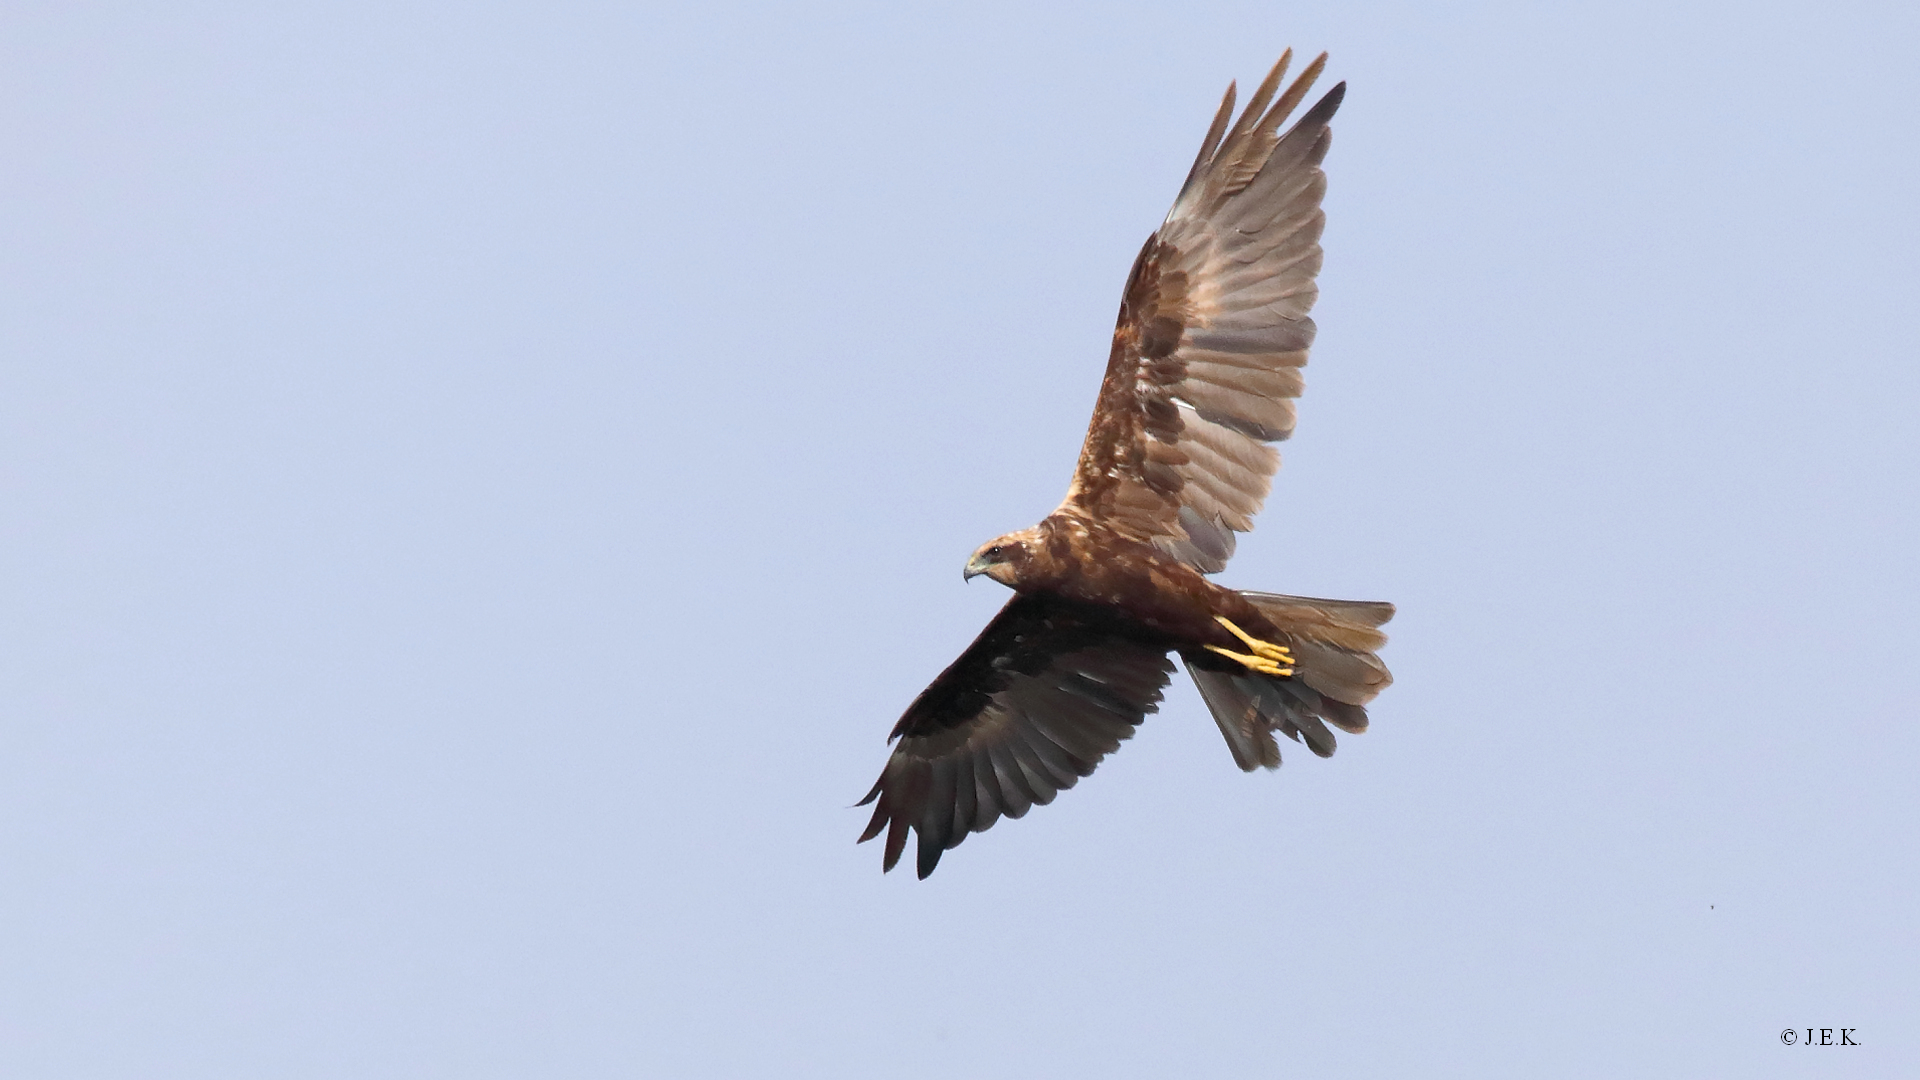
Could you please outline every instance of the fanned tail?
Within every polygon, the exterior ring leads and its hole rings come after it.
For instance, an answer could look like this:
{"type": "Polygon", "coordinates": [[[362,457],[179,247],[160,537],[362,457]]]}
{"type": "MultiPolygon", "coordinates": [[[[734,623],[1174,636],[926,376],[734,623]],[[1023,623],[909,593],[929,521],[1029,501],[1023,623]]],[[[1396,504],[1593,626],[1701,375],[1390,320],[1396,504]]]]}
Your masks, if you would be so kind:
{"type": "Polygon", "coordinates": [[[1391,674],[1375,653],[1388,639],[1379,629],[1395,614],[1391,603],[1346,601],[1253,592],[1241,592],[1280,632],[1295,658],[1292,677],[1265,677],[1207,651],[1182,651],[1182,657],[1241,769],[1277,768],[1282,759],[1272,732],[1277,729],[1323,758],[1332,755],[1337,745],[1327,723],[1354,734],[1369,726],[1365,705],[1392,682],[1391,674]]]}

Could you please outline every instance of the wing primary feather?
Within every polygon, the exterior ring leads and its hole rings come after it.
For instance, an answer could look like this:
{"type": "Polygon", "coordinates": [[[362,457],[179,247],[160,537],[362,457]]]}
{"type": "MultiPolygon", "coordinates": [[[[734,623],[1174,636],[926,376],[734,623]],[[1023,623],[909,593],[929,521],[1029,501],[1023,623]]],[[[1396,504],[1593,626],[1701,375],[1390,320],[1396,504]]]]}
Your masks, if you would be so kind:
{"type": "MultiPolygon", "coordinates": [[[[1292,50],[1288,47],[1251,97],[1234,126],[1226,141],[1229,146],[1235,146],[1265,118],[1265,109],[1290,65],[1292,50]]],[[[1324,63],[1325,57],[1323,53],[1320,63],[1324,63]]]]}
{"type": "MultiPolygon", "coordinates": [[[[1337,111],[1344,99],[1347,84],[1343,81],[1333,87],[1303,115],[1294,126],[1294,130],[1312,131],[1327,123],[1337,111]]],[[[1316,166],[1323,158],[1327,148],[1323,144],[1330,145],[1327,130],[1319,130],[1314,137],[1312,161],[1316,166]]]]}
{"type": "Polygon", "coordinates": [[[907,827],[912,824],[924,828],[924,813],[920,822],[908,820],[914,808],[926,806],[933,779],[933,763],[925,760],[902,757],[904,779],[894,801],[892,821],[887,840],[886,856],[882,870],[890,870],[897,862],[905,844],[907,827]]]}
{"type": "Polygon", "coordinates": [[[890,872],[897,864],[906,842],[908,829],[906,818],[902,815],[892,817],[888,831],[883,860],[883,872],[890,872]]]}
{"type": "Polygon", "coordinates": [[[882,799],[876,807],[868,825],[859,838],[857,843],[864,843],[876,837],[887,822],[890,816],[890,807],[887,800],[882,799]]]}
{"type": "Polygon", "coordinates": [[[940,843],[936,842],[925,833],[920,833],[918,840],[918,846],[916,858],[916,877],[922,881],[929,876],[936,867],[945,848],[940,843]]]}
{"type": "Polygon", "coordinates": [[[1262,127],[1271,130],[1277,128],[1300,102],[1325,68],[1329,54],[1323,51],[1312,63],[1308,65],[1274,104],[1268,114],[1262,118],[1262,127]]]}
{"type": "MultiPolygon", "coordinates": [[[[1211,158],[1214,152],[1219,146],[1228,123],[1232,117],[1236,96],[1237,83],[1230,82],[1204,141],[1180,190],[1180,197],[1184,197],[1211,158]]],[[[1179,201],[1178,196],[1175,201],[1177,207],[1179,201]]]]}
{"type": "Polygon", "coordinates": [[[928,777],[927,788],[923,796],[924,806],[916,826],[923,850],[929,843],[939,850],[944,850],[953,831],[952,826],[955,807],[956,785],[954,763],[951,758],[941,758],[927,763],[928,777]]]}

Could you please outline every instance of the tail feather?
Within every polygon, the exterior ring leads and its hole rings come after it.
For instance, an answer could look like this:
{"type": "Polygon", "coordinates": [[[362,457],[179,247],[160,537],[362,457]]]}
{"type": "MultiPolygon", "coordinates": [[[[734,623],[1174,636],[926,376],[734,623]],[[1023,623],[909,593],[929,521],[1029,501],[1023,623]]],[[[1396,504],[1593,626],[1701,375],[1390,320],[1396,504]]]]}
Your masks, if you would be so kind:
{"type": "Polygon", "coordinates": [[[1297,658],[1296,676],[1323,695],[1352,706],[1364,706],[1392,683],[1392,675],[1375,653],[1388,639],[1379,628],[1393,617],[1394,606],[1386,602],[1344,601],[1243,591],[1242,595],[1288,637],[1288,643],[1297,658]]]}
{"type": "Polygon", "coordinates": [[[1272,733],[1277,730],[1324,758],[1331,755],[1337,746],[1327,722],[1349,733],[1363,732],[1369,724],[1364,706],[1391,683],[1391,674],[1373,652],[1385,644],[1387,636],[1378,629],[1394,615],[1391,603],[1331,600],[1251,592],[1242,593],[1284,636],[1296,659],[1293,677],[1260,676],[1233,662],[1203,651],[1182,652],[1182,657],[1241,769],[1277,768],[1282,760],[1272,733]]]}

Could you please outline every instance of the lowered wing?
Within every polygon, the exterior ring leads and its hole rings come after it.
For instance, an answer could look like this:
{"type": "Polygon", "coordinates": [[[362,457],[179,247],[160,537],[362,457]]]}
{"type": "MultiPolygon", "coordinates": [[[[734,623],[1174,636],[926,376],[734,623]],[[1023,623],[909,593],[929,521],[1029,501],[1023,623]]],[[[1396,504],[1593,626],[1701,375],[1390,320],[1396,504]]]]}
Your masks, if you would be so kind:
{"type": "Polygon", "coordinates": [[[904,849],[909,827],[918,835],[917,874],[923,879],[933,871],[943,852],[1005,816],[1019,819],[1034,804],[1045,804],[1094,770],[1157,706],[1172,670],[1165,648],[1127,635],[1110,616],[1049,597],[1016,595],[960,657],[914,700],[893,730],[894,748],[877,783],[860,803],[877,802],[861,843],[886,830],[884,869],[892,870],[904,849]]]}

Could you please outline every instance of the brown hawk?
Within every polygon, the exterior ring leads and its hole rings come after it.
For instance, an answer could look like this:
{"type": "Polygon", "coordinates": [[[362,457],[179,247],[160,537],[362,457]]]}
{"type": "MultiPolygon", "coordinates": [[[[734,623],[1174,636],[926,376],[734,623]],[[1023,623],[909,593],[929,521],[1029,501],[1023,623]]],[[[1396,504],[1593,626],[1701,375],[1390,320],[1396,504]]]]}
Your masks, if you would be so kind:
{"type": "Polygon", "coordinates": [[[1307,315],[1317,296],[1329,125],[1345,90],[1337,84],[1283,133],[1278,130],[1324,68],[1324,53],[1275,98],[1291,59],[1286,53],[1235,120],[1231,84],[1169,214],[1142,249],[1127,280],[1103,383],[1075,473],[1063,503],[1037,525],[983,544],[966,563],[965,577],[985,574],[1017,593],[965,652],[913,701],[892,731],[893,751],[865,803],[877,803],[861,842],[886,831],[884,869],[895,867],[910,829],[918,836],[918,876],[929,875],[945,851],[1005,816],[1017,818],[1088,775],[1158,705],[1176,652],[1189,670],[1242,770],[1280,765],[1275,729],[1325,757],[1336,748],[1328,724],[1354,734],[1367,728],[1366,704],[1392,681],[1377,655],[1392,605],[1230,590],[1213,583],[1267,496],[1280,456],[1269,444],[1289,437],[1315,325],[1307,315]]]}

